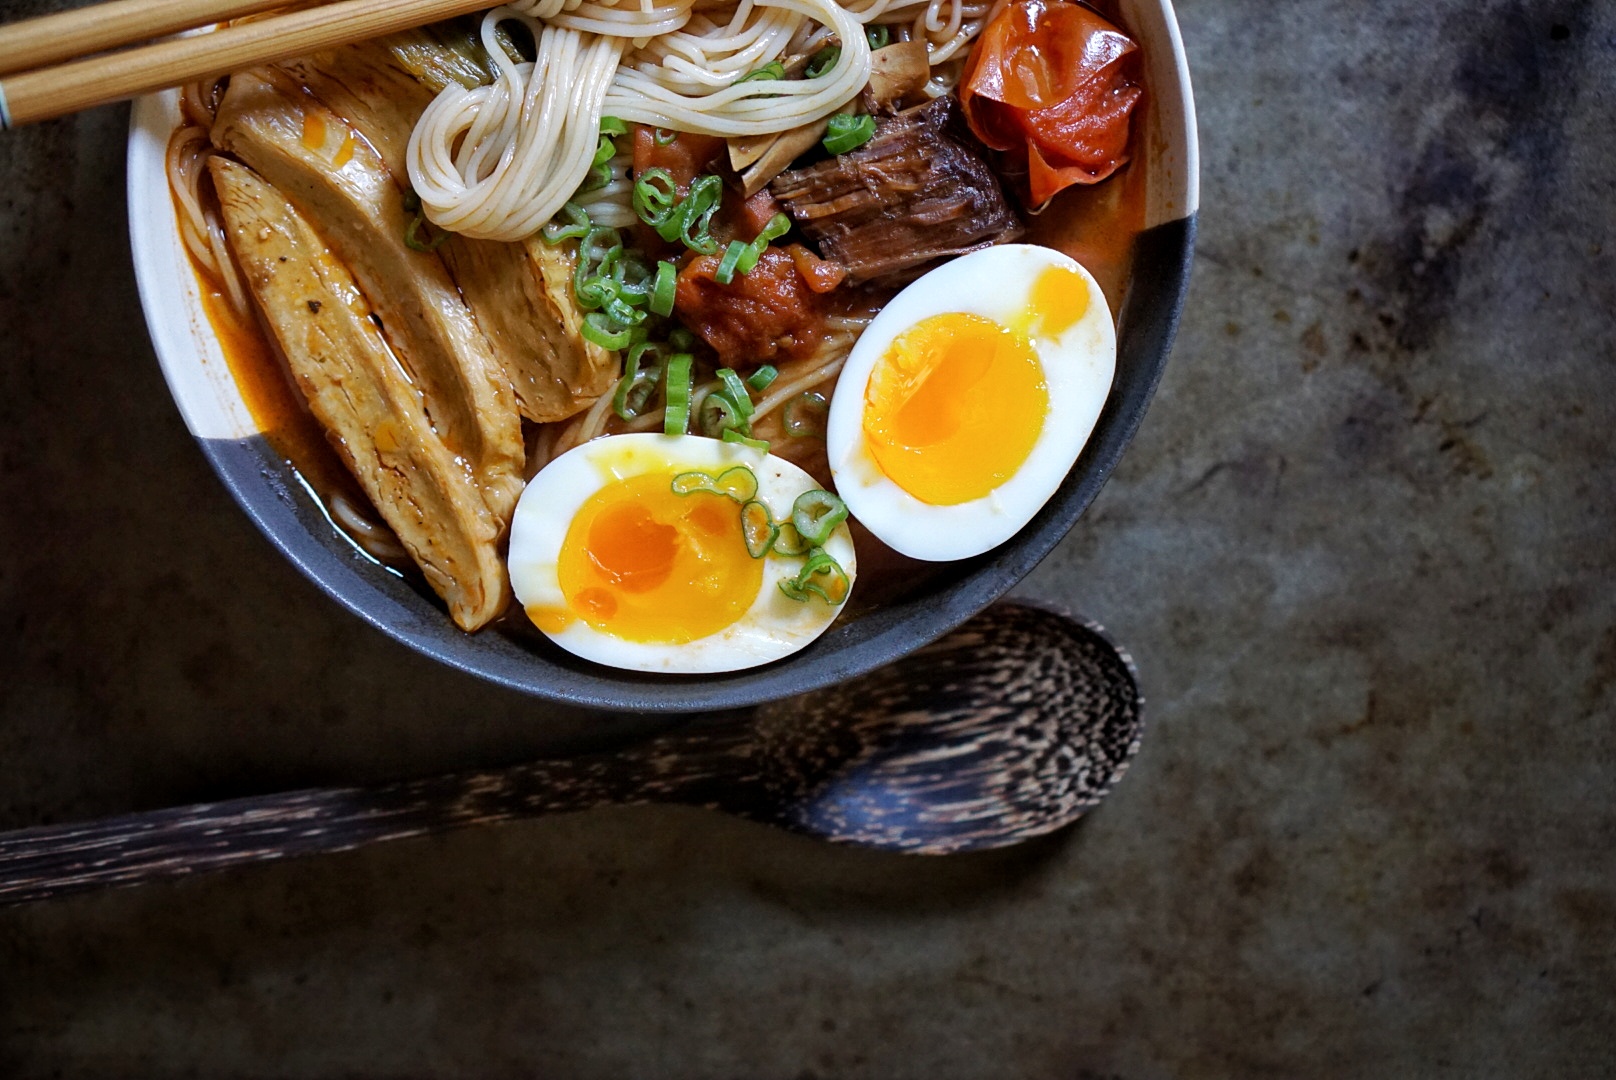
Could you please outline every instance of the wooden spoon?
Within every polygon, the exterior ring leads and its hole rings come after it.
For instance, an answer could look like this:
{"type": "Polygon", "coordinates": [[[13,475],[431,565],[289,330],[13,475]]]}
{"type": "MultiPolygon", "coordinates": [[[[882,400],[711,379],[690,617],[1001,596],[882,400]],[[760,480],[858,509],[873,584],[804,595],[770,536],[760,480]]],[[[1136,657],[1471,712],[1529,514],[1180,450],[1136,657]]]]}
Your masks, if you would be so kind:
{"type": "Polygon", "coordinates": [[[712,808],[823,839],[903,852],[945,854],[1012,844],[1066,826],[1102,799],[1140,745],[1142,703],[1131,661],[1096,628],[1040,608],[1001,603],[935,644],[869,676],[709,723],[695,723],[627,750],[369,787],[312,789],[0,834],[0,904],[15,904],[108,886],[128,885],[294,855],[334,851],[466,826],[614,804],[673,803],[712,808]]]}

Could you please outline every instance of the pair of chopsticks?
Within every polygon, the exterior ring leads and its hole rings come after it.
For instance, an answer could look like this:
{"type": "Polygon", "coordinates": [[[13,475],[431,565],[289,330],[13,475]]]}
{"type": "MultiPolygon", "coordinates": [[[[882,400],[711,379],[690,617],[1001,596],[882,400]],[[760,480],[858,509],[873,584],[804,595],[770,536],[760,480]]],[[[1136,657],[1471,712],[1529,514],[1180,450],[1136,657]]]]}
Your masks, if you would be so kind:
{"type": "Polygon", "coordinates": [[[494,6],[498,0],[339,0],[218,30],[151,42],[155,38],[288,6],[288,0],[116,0],[0,27],[0,130],[217,76],[419,26],[494,6]]]}

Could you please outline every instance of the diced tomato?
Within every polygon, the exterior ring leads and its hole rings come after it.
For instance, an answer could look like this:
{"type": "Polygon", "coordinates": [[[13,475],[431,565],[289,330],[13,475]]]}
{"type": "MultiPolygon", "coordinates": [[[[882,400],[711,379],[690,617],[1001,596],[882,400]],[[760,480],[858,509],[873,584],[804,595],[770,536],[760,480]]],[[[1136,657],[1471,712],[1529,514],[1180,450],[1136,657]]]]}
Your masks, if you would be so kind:
{"type": "Polygon", "coordinates": [[[676,182],[682,195],[687,189],[691,181],[701,174],[711,171],[709,167],[725,148],[725,142],[722,138],[684,132],[674,133],[672,139],[664,144],[659,144],[656,137],[656,129],[643,125],[633,125],[633,170],[636,177],[651,167],[665,168],[676,182]]]}
{"type": "Polygon", "coordinates": [[[817,293],[828,293],[841,285],[848,275],[848,268],[839,263],[821,258],[802,244],[793,243],[787,246],[787,252],[793,260],[799,273],[810,289],[817,293]]]}
{"type": "Polygon", "coordinates": [[[723,206],[719,215],[732,232],[726,239],[739,239],[750,244],[758,236],[777,213],[783,212],[783,208],[768,189],[764,188],[746,199],[737,199],[735,193],[726,189],[723,206]]]}
{"type": "Polygon", "coordinates": [[[810,354],[822,335],[825,300],[805,280],[791,255],[771,245],[748,275],[736,274],[728,286],[717,283],[714,276],[720,263],[719,255],[699,256],[687,260],[678,277],[675,310],[681,322],[707,342],[727,367],[750,367],[777,359],[798,359],[810,354]]]}
{"type": "Polygon", "coordinates": [[[1138,45],[1083,4],[1055,0],[1016,0],[987,25],[967,61],[960,86],[960,99],[967,121],[978,138],[997,151],[1026,150],[1032,203],[1039,206],[1068,185],[1102,181],[1126,163],[1131,112],[1143,95],[1136,75],[1138,45]]]}

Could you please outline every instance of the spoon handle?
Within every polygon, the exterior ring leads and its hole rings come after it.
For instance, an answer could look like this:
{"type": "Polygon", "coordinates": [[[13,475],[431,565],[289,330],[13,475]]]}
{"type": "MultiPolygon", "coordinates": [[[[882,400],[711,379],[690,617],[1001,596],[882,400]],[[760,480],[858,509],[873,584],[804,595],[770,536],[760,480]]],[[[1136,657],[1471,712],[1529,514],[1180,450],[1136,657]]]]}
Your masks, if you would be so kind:
{"type": "Polygon", "coordinates": [[[684,731],[614,754],[533,762],[497,770],[451,774],[368,787],[318,788],[124,815],[84,823],[44,826],[0,834],[0,907],[102,888],[133,885],[298,855],[344,851],[376,842],[414,837],[469,826],[617,804],[664,802],[716,805],[720,793],[746,781],[750,765],[734,725],[684,731]]]}

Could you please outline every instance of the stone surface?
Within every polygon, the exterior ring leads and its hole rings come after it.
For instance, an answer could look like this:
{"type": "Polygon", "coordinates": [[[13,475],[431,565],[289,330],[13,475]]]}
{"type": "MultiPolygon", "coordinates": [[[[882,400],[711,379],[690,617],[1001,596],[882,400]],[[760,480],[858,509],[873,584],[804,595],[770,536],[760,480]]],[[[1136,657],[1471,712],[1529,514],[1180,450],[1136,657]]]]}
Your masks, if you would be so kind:
{"type": "MultiPolygon", "coordinates": [[[[1182,0],[1202,120],[1205,197],[1196,275],[1175,359],[1140,436],[1091,513],[1024,587],[1100,618],[1134,649],[1150,700],[1152,728],[1134,771],[1105,806],[1074,831],[1013,851],[936,862],[835,849],[690,811],[618,811],[477,832],[0,913],[0,1076],[33,1077],[800,1077],[1593,1076],[1616,1070],[1616,451],[1616,8],[1578,0],[1261,4],[1248,0],[1182,0]]],[[[121,109],[0,136],[0,625],[0,828],[57,821],[226,794],[492,762],[576,741],[590,718],[535,705],[416,659],[331,606],[257,535],[208,470],[171,406],[148,346],[130,272],[121,189],[121,109]]]]}

